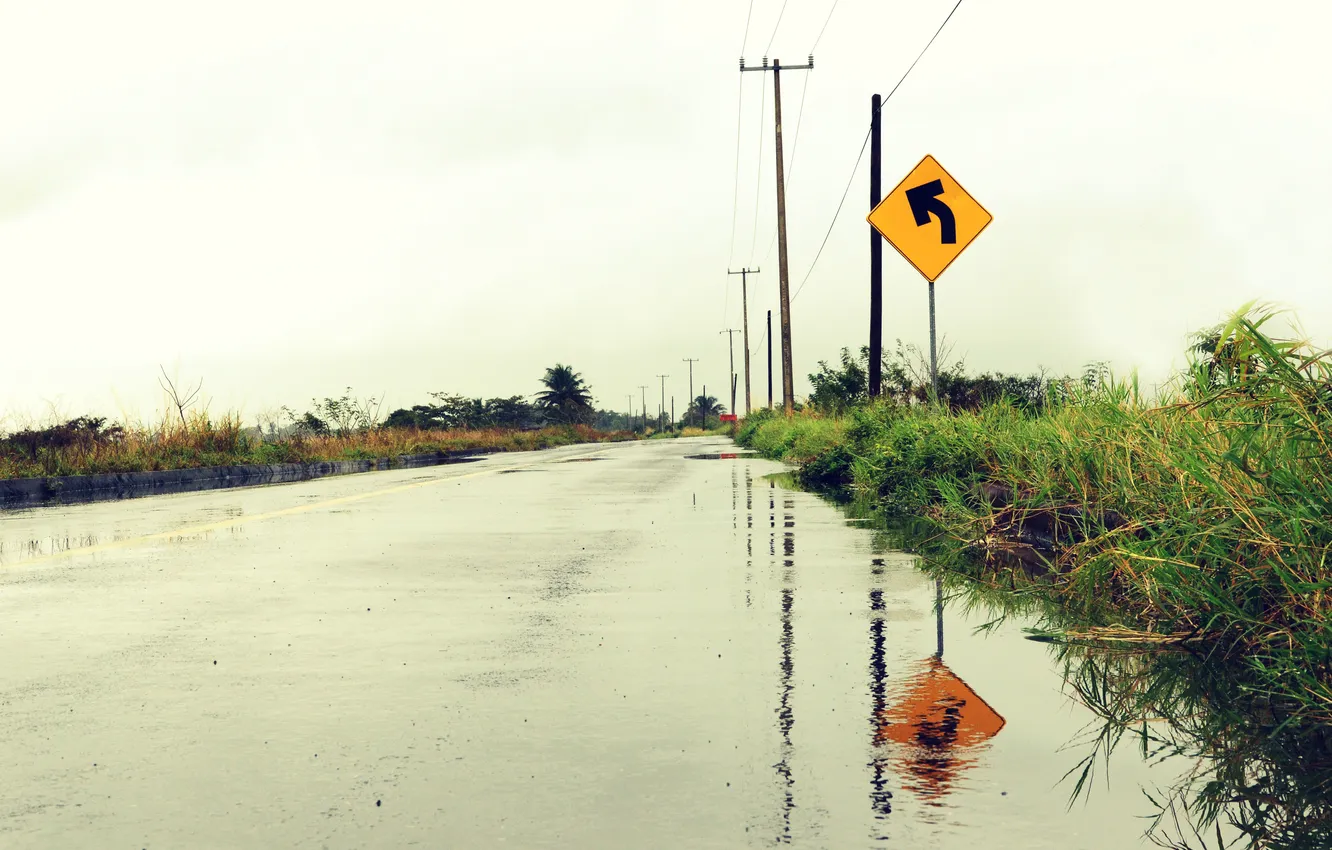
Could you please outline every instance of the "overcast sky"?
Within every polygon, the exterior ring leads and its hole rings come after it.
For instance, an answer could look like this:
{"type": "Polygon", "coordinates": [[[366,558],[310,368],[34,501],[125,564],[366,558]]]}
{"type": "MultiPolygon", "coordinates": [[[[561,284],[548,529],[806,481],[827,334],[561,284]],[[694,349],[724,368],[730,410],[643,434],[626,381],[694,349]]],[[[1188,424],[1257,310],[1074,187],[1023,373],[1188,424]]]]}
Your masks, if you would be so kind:
{"type": "MultiPolygon", "coordinates": [[[[699,357],[694,382],[726,400],[727,327],[741,327],[739,280],[726,266],[761,265],[749,293],[755,400],[767,400],[761,334],[767,309],[778,315],[770,75],[738,73],[749,0],[514,2],[379,2],[0,0],[0,308],[4,348],[0,403],[13,422],[48,412],[151,416],[158,406],[157,365],[203,381],[214,411],[256,412],[354,388],[396,407],[423,401],[430,390],[489,395],[532,394],[546,365],[569,362],[589,380],[601,405],[623,410],[642,383],[654,408],[662,372],[680,410],[688,393],[686,357],[699,357]],[[738,208],[732,237],[738,103],[743,81],[738,208]]],[[[993,223],[937,283],[939,327],[973,370],[1075,371],[1092,359],[1140,370],[1150,384],[1180,363],[1186,335],[1255,297],[1290,306],[1311,335],[1332,337],[1332,59],[1325,43],[1332,12],[1324,2],[968,0],[885,109],[884,181],[889,188],[930,152],[995,216],[993,223]]],[[[849,178],[868,124],[870,95],[891,89],[955,0],[840,0],[817,50],[814,72],[783,74],[792,291],[804,280],[849,178]]],[[[869,171],[863,162],[824,253],[792,306],[797,394],[818,361],[867,340],[869,171]]],[[[744,57],[802,64],[828,14],[831,0],[755,0],[744,57]]],[[[927,341],[926,284],[890,247],[885,253],[885,338],[927,341]]]]}

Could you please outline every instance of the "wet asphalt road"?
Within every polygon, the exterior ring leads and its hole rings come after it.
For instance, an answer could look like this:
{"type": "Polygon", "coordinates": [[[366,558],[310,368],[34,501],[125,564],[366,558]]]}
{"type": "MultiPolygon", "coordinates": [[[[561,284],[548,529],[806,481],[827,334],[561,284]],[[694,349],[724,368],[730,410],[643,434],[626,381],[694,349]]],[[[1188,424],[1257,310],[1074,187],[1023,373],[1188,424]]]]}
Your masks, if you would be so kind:
{"type": "Polygon", "coordinates": [[[780,465],[759,459],[689,460],[685,454],[727,450],[730,442],[704,438],[495,456],[476,463],[346,477],[297,484],[0,514],[0,848],[379,847],[739,848],[787,844],[801,848],[869,847],[886,838],[915,847],[1136,847],[1142,826],[1137,766],[1125,761],[1116,789],[1066,812],[1067,788],[1056,783],[1077,758],[1058,750],[1088,719],[1062,697],[1046,649],[1007,630],[982,640],[950,609],[946,663],[1000,719],[998,733],[925,766],[883,731],[883,713],[936,649],[932,585],[904,554],[878,551],[872,536],[813,495],[783,490],[764,477],[780,465]]]}

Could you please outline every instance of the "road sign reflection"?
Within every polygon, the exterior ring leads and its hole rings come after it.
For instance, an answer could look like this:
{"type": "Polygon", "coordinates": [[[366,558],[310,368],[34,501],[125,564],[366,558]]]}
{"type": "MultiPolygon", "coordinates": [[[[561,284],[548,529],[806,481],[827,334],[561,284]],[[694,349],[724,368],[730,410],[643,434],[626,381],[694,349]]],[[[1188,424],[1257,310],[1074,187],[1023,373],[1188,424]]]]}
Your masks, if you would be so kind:
{"type": "MultiPolygon", "coordinates": [[[[884,658],[881,615],[871,621],[871,681],[873,745],[885,755],[874,760],[875,772],[872,802],[879,817],[891,812],[890,795],[883,786],[885,760],[904,788],[930,804],[939,805],[965,771],[976,765],[985,745],[1004,728],[1005,720],[942,661],[942,607],[936,612],[940,651],[910,668],[900,687],[885,688],[886,666],[884,658]]],[[[877,613],[884,609],[881,594],[877,591],[871,594],[871,607],[877,613]]]]}

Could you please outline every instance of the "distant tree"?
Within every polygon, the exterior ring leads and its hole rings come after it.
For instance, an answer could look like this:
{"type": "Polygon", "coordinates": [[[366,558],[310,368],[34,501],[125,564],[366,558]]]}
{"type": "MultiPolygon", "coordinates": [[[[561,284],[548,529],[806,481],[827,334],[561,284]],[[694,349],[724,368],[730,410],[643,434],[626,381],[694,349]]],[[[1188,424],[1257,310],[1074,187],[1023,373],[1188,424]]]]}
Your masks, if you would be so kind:
{"type": "Polygon", "coordinates": [[[707,425],[708,420],[718,417],[726,411],[715,396],[701,394],[691,403],[685,413],[685,421],[691,424],[707,425]]]}
{"type": "Polygon", "coordinates": [[[521,396],[513,396],[506,398],[494,398],[486,400],[483,405],[483,413],[484,427],[506,429],[525,429],[540,426],[540,415],[534,406],[521,396]]]}
{"type": "Polygon", "coordinates": [[[813,407],[827,413],[840,414],[848,408],[865,400],[868,396],[868,348],[863,348],[860,357],[853,357],[848,348],[843,347],[840,354],[841,369],[831,368],[826,361],[818,361],[819,371],[808,375],[813,389],[808,402],[813,407]]]}
{"type": "Polygon", "coordinates": [[[547,389],[537,394],[537,401],[546,417],[551,421],[563,424],[582,423],[588,422],[595,416],[590,389],[585,383],[580,373],[575,372],[570,366],[557,363],[554,367],[548,368],[540,381],[547,389]]]}
{"type": "Polygon", "coordinates": [[[373,398],[356,399],[353,395],[349,386],[342,398],[311,399],[311,410],[299,416],[287,406],[281,409],[298,432],[319,436],[329,435],[346,436],[372,429],[379,424],[381,403],[373,398]]]}

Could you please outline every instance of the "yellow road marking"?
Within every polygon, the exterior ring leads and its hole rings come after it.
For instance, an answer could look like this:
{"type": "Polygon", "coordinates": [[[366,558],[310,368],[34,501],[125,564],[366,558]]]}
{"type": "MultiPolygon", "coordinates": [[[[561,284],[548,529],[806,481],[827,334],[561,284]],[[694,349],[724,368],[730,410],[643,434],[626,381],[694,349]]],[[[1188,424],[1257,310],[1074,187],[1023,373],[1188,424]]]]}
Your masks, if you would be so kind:
{"type": "MultiPolygon", "coordinates": [[[[18,561],[7,566],[28,566],[81,555],[89,555],[184,536],[206,533],[248,523],[290,516],[429,486],[495,474],[508,469],[523,469],[541,464],[545,459],[529,463],[482,470],[465,474],[435,478],[358,494],[333,498],[319,502],[305,504],[254,515],[234,517],[219,521],[67,550],[18,561]]],[[[607,452],[608,448],[576,456],[590,457],[607,452]]]]}

